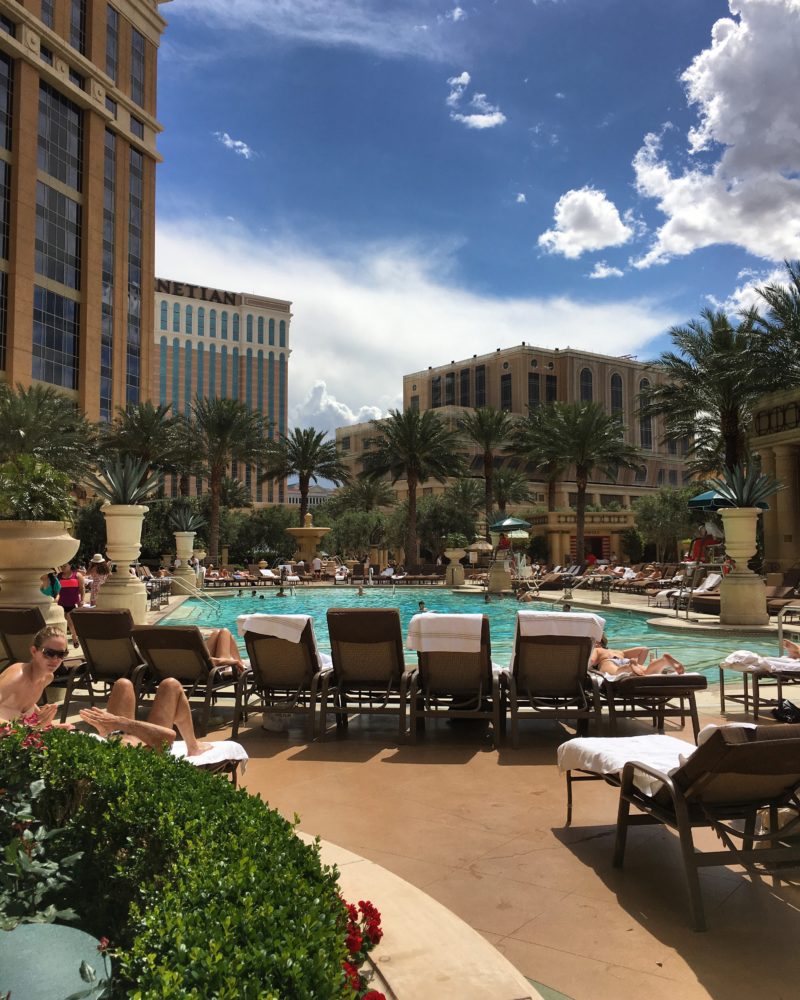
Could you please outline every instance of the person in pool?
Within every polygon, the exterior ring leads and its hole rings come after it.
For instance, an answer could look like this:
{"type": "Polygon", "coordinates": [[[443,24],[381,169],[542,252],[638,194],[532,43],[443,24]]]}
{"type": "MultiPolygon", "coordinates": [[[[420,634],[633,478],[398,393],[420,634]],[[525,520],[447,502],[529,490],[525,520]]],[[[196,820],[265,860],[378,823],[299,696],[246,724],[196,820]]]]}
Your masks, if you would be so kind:
{"type": "Polygon", "coordinates": [[[648,647],[635,647],[624,649],[612,649],[608,647],[608,641],[605,633],[596,644],[589,661],[589,666],[607,675],[614,675],[626,673],[632,673],[640,676],[663,673],[683,674],[686,668],[671,654],[666,653],[654,660],[648,647]]]}

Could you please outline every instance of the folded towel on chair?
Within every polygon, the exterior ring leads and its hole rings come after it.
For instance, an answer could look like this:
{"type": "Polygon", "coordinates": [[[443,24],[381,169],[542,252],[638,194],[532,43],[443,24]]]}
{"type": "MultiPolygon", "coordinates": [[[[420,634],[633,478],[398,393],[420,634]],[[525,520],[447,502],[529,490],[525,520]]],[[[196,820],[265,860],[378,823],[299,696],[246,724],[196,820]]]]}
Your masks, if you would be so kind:
{"type": "MultiPolygon", "coordinates": [[[[559,771],[577,770],[608,777],[619,775],[628,761],[638,761],[667,773],[680,766],[696,749],[692,744],[670,736],[654,734],[634,737],[602,738],[574,738],[560,745],[557,751],[559,771]]],[[[661,782],[641,772],[636,772],[634,784],[647,794],[652,794],[661,786],[661,782]]]]}
{"type": "Polygon", "coordinates": [[[476,653],[480,651],[483,614],[441,614],[428,612],[413,616],[409,624],[406,646],[419,652],[453,652],[476,653]]]}
{"type": "Polygon", "coordinates": [[[800,673],[800,660],[786,656],[778,657],[764,657],[754,652],[747,650],[735,650],[726,657],[722,662],[723,667],[748,673],[766,673],[770,674],[781,673],[800,673]]]}
{"type": "Polygon", "coordinates": [[[237,632],[242,636],[249,631],[286,640],[295,643],[299,642],[304,629],[311,619],[309,615],[290,615],[250,614],[237,617],[237,632]]]}

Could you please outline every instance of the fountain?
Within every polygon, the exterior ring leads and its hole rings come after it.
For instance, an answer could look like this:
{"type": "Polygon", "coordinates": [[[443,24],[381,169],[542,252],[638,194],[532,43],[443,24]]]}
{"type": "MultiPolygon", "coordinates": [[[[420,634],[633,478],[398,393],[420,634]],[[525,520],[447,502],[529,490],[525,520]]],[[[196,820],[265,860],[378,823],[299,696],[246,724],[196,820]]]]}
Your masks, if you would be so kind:
{"type": "Polygon", "coordinates": [[[332,528],[326,527],[314,527],[311,513],[306,513],[303,527],[287,528],[285,532],[295,538],[298,548],[298,557],[308,565],[317,554],[321,540],[332,528]]]}

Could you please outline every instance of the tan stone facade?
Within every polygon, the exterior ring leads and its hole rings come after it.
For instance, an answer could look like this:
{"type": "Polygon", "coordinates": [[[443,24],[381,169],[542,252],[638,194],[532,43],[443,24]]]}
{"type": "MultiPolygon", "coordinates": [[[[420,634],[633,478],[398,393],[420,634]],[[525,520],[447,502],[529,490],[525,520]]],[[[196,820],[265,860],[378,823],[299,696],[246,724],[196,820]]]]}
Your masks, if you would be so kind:
{"type": "Polygon", "coordinates": [[[160,128],[156,118],[157,51],[165,23],[154,0],[26,0],[25,4],[0,0],[0,185],[5,211],[0,227],[0,375],[11,384],[51,384],[75,398],[90,419],[109,419],[118,407],[147,398],[151,368],[155,190],[156,138],[160,128]]]}
{"type": "MultiPolygon", "coordinates": [[[[288,367],[290,346],[291,302],[157,278],[155,283],[154,358],[151,376],[151,396],[155,402],[171,406],[174,413],[188,413],[195,397],[234,398],[263,414],[270,436],[286,433],[288,406],[288,367]]],[[[258,482],[259,470],[248,467],[231,469],[231,474],[247,486],[255,503],[284,503],[286,499],[286,481],[258,482]]],[[[175,477],[167,477],[167,492],[177,496],[178,486],[175,477]]],[[[202,485],[194,481],[193,492],[201,493],[202,485]]]]}
{"type": "Polygon", "coordinates": [[[761,456],[762,470],[778,479],[786,487],[769,500],[770,509],[763,514],[766,570],[786,570],[800,564],[800,409],[800,390],[789,390],[768,395],[761,399],[755,411],[750,439],[752,448],[761,456]]]}

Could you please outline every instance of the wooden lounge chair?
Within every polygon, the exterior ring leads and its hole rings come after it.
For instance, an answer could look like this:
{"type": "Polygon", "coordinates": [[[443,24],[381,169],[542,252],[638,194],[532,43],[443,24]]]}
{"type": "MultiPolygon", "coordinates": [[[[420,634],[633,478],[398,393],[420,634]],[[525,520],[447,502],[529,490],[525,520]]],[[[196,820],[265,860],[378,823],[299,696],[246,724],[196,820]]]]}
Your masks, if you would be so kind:
{"type": "Polygon", "coordinates": [[[214,666],[199,629],[195,626],[133,626],[132,636],[149,668],[149,674],[155,685],[167,677],[173,677],[180,681],[189,699],[196,695],[203,696],[203,705],[197,729],[198,737],[207,733],[212,701],[222,692],[232,694],[234,698],[234,720],[231,739],[236,739],[244,682],[244,677],[231,677],[225,667],[214,666]]]}
{"type": "Polygon", "coordinates": [[[351,702],[356,711],[368,714],[391,714],[399,716],[399,737],[405,739],[409,687],[413,671],[405,666],[399,613],[397,609],[354,609],[330,608],[327,613],[334,677],[321,703],[320,738],[325,740],[327,711],[335,712],[337,731],[346,731],[348,724],[348,706],[351,702]],[[327,705],[332,698],[332,707],[327,705]]]}
{"type": "Polygon", "coordinates": [[[93,684],[98,683],[110,687],[117,680],[124,677],[133,681],[138,703],[142,676],[147,668],[131,637],[133,622],[130,612],[125,609],[104,610],[98,609],[76,609],[72,614],[72,621],[80,642],[86,665],[85,671],[79,675],[73,675],[67,684],[60,722],[65,722],[68,714],[69,705],[75,686],[85,682],[91,706],[95,704],[93,684]]]}
{"type": "MultiPolygon", "coordinates": [[[[305,715],[307,740],[314,740],[316,713],[318,696],[325,699],[333,669],[318,650],[311,617],[305,615],[305,624],[299,623],[299,633],[292,629],[288,634],[282,628],[279,619],[298,618],[302,616],[261,615],[243,615],[239,622],[240,632],[244,637],[251,668],[246,678],[240,711],[246,716],[253,695],[261,700],[261,711],[265,714],[305,715]],[[298,641],[292,641],[296,633],[298,641]]],[[[234,729],[238,731],[239,719],[234,722],[234,729]]]]}
{"type": "Polygon", "coordinates": [[[629,826],[660,823],[677,830],[687,879],[693,929],[706,930],[698,868],[709,866],[742,865],[755,874],[757,866],[780,865],[769,873],[778,878],[783,867],[800,865],[800,798],[800,726],[745,727],[730,726],[717,729],[678,769],[668,773],[640,762],[627,762],[622,773],[613,866],[622,868],[629,826]],[[695,847],[692,830],[697,827],[711,827],[727,850],[702,851],[695,847]],[[651,791],[641,791],[642,777],[652,778],[657,786],[651,791]],[[759,814],[768,816],[767,830],[758,833],[759,814]],[[743,820],[743,831],[731,824],[743,820]],[[630,816],[631,805],[642,812],[630,816]]]}
{"type": "Polygon", "coordinates": [[[489,621],[486,615],[449,615],[427,613],[413,616],[409,626],[408,646],[417,650],[418,671],[412,676],[410,690],[411,721],[410,738],[412,743],[416,743],[418,727],[424,727],[424,719],[436,717],[485,719],[491,721],[494,745],[499,748],[501,725],[502,696],[499,671],[492,670],[489,621]],[[466,642],[466,646],[475,646],[474,650],[461,648],[455,651],[448,635],[452,629],[462,626],[466,619],[474,620],[477,632],[466,642]],[[438,635],[430,635],[435,629],[438,635]]]}
{"type": "Polygon", "coordinates": [[[588,676],[588,663],[594,644],[603,634],[604,620],[592,614],[553,612],[521,611],[517,614],[515,639],[510,668],[503,672],[501,679],[507,695],[511,719],[512,746],[517,749],[519,742],[519,720],[521,716],[532,719],[577,720],[578,732],[585,735],[590,719],[599,719],[600,702],[588,676]]]}

